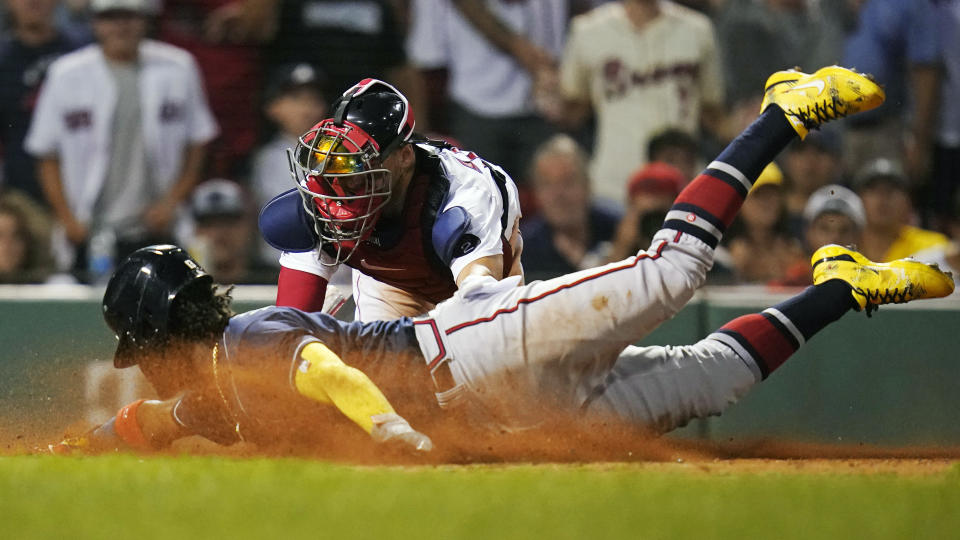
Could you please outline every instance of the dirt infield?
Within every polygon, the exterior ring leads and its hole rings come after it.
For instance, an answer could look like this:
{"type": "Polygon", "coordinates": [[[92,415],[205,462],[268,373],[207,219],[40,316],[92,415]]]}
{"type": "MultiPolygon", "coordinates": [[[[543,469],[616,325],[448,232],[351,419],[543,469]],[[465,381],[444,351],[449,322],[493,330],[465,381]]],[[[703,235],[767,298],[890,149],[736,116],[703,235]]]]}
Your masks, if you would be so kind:
{"type": "MultiPolygon", "coordinates": [[[[901,476],[916,476],[943,474],[960,461],[960,448],[926,447],[874,447],[862,445],[834,445],[768,440],[715,442],[651,436],[632,427],[605,425],[586,428],[559,422],[552,425],[517,433],[469,432],[452,423],[436,424],[428,431],[436,445],[435,450],[426,456],[412,456],[402,451],[371,444],[365,437],[329,435],[344,444],[325,446],[322,451],[284,443],[266,447],[243,443],[229,447],[219,446],[197,436],[179,441],[171,448],[159,453],[165,455],[220,455],[234,457],[304,457],[358,465],[497,466],[515,464],[574,464],[602,468],[630,462],[654,470],[700,472],[713,475],[748,473],[831,474],[891,474],[901,476]]],[[[43,452],[50,440],[47,435],[22,433],[14,435],[0,433],[0,454],[11,455],[43,452]]],[[[86,426],[74,425],[65,434],[73,434],[85,430],[86,426]]]]}
{"type": "MultiPolygon", "coordinates": [[[[433,410],[419,411],[414,407],[410,422],[434,440],[435,450],[424,456],[412,456],[402,450],[373,444],[365,433],[350,422],[334,413],[308,418],[309,422],[296,424],[296,429],[278,432],[271,445],[241,443],[232,447],[223,447],[195,436],[178,442],[160,454],[210,454],[240,457],[257,456],[298,456],[351,464],[448,465],[535,463],[625,463],[674,464],[707,472],[721,472],[729,468],[756,470],[890,472],[908,474],[934,473],[945,470],[953,461],[960,461],[960,447],[876,447],[858,444],[837,445],[773,440],[727,440],[722,442],[654,436],[635,427],[616,421],[586,425],[578,418],[557,417],[533,429],[511,432],[469,428],[470,420],[452,412],[438,414],[433,410]]],[[[14,455],[46,451],[48,445],[68,436],[80,435],[93,426],[77,420],[46,415],[47,423],[39,423],[37,410],[25,409],[0,411],[0,455],[14,455]]]]}

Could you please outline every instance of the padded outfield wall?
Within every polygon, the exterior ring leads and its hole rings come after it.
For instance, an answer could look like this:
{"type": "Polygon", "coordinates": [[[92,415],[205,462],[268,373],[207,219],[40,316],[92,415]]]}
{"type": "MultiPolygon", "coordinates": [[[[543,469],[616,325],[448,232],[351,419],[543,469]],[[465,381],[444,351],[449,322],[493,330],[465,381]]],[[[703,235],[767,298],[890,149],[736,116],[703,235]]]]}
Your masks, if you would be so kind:
{"type": "MultiPolygon", "coordinates": [[[[960,445],[960,362],[957,352],[960,341],[960,300],[936,300],[900,306],[885,306],[869,320],[861,313],[851,313],[819,334],[770,378],[722,416],[696,422],[678,432],[679,436],[729,441],[771,437],[796,441],[894,446],[917,445],[960,445]]],[[[102,321],[98,300],[103,291],[84,287],[42,286],[34,287],[0,287],[0,432],[7,440],[21,433],[31,438],[39,434],[55,437],[70,423],[103,421],[124,404],[148,391],[136,370],[115,370],[109,362],[115,342],[102,321]]],[[[694,342],[736,316],[760,310],[789,296],[756,288],[706,288],[684,310],[640,344],[685,344],[694,342]]],[[[271,304],[276,290],[271,287],[237,287],[235,309],[243,311],[271,304]]]]}

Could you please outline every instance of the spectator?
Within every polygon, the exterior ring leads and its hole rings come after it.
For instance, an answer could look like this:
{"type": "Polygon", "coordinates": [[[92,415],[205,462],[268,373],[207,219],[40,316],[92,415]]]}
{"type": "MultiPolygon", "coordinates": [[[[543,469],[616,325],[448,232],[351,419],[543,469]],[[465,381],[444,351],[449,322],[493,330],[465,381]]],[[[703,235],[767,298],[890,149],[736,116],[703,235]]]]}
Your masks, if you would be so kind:
{"type": "Polygon", "coordinates": [[[676,127],[695,134],[702,125],[715,135],[723,133],[723,84],[712,23],[705,15],[668,1],[650,0],[623,0],[603,5],[574,19],[561,66],[561,89],[572,121],[582,120],[591,109],[596,116],[597,132],[591,169],[595,195],[623,204],[628,175],[649,160],[645,154],[649,140],[654,134],[668,127],[676,127]]]}
{"type": "Polygon", "coordinates": [[[955,207],[951,208],[951,202],[955,200],[960,182],[960,114],[960,0],[948,0],[935,3],[938,14],[939,32],[943,57],[944,73],[940,94],[940,102],[941,106],[934,148],[928,204],[932,211],[931,222],[937,227],[948,230],[956,216],[955,207]]]}
{"type": "MultiPolygon", "coordinates": [[[[275,196],[290,189],[294,184],[289,172],[288,149],[296,148],[299,136],[307,131],[327,114],[328,106],[323,97],[323,83],[319,71],[309,64],[300,63],[281,66],[272,75],[264,95],[264,113],[276,129],[273,138],[258,149],[254,157],[252,174],[250,183],[256,208],[261,208],[275,196]]],[[[280,251],[260,239],[260,261],[279,268],[280,251]]]]}
{"type": "Polygon", "coordinates": [[[875,261],[889,261],[910,256],[922,250],[948,243],[948,238],[943,234],[919,228],[911,225],[915,218],[910,196],[910,182],[903,167],[899,162],[883,158],[866,163],[854,177],[853,186],[861,198],[865,207],[867,227],[864,232],[861,253],[875,261]]]}
{"type": "Polygon", "coordinates": [[[699,156],[699,143],[697,138],[682,130],[669,128],[652,137],[648,145],[647,154],[650,162],[663,162],[673,166],[681,172],[684,179],[684,185],[692,180],[702,169],[699,156]]]}
{"type": "Polygon", "coordinates": [[[556,61],[561,54],[569,15],[568,0],[529,0],[522,2],[499,0],[484,2],[461,0],[413,0],[413,24],[408,41],[408,51],[414,64],[421,70],[445,69],[448,74],[448,132],[466,147],[500,165],[510,174],[517,175],[527,171],[529,161],[537,147],[555,132],[554,127],[541,115],[536,103],[534,89],[538,77],[555,78],[556,61]]]}
{"type": "Polygon", "coordinates": [[[847,171],[857,171],[870,160],[883,157],[897,160],[905,164],[908,179],[914,185],[926,180],[930,165],[932,141],[938,107],[938,94],[940,82],[941,56],[937,34],[937,19],[932,0],[903,1],[899,0],[871,0],[849,2],[858,12],[857,25],[847,39],[844,48],[843,65],[855,66],[862,72],[872,74],[886,91],[885,105],[866,114],[857,116],[845,124],[843,159],[847,171]]]}
{"type": "Polygon", "coordinates": [[[211,179],[200,184],[191,197],[191,212],[196,226],[190,251],[201,265],[219,282],[236,284],[257,283],[275,283],[279,272],[279,268],[270,268],[260,264],[254,253],[255,242],[253,217],[247,197],[240,185],[232,181],[223,179],[211,179]]]}
{"type": "MultiPolygon", "coordinates": [[[[941,269],[952,273],[955,279],[960,275],[960,191],[953,198],[952,211],[944,224],[950,238],[950,242],[917,252],[914,257],[921,261],[939,264],[941,269]]],[[[960,291],[954,290],[953,297],[960,297],[960,291]]]]}
{"type": "Polygon", "coordinates": [[[809,69],[838,63],[842,46],[842,32],[837,20],[824,14],[820,2],[808,0],[728,0],[718,12],[716,19],[717,30],[723,62],[728,103],[734,110],[745,109],[745,113],[752,117],[759,108],[763,96],[760,92],[768,75],[774,72],[796,66],[809,69]]]}
{"type": "Polygon", "coordinates": [[[781,162],[785,178],[786,204],[791,233],[798,238],[802,238],[805,225],[804,213],[810,196],[824,186],[837,183],[843,176],[843,172],[840,155],[840,139],[836,132],[826,130],[810,132],[804,140],[796,139],[783,155],[781,162]]]}
{"type": "Polygon", "coordinates": [[[811,255],[822,246],[832,244],[847,246],[859,246],[866,223],[865,209],[859,196],[844,186],[833,184],[822,187],[814,192],[809,199],[802,215],[806,224],[804,242],[807,253],[811,255]]]}
{"type": "Polygon", "coordinates": [[[0,146],[2,150],[3,172],[0,184],[4,189],[13,189],[23,192],[42,205],[47,205],[36,179],[35,160],[23,148],[23,142],[28,128],[38,92],[48,67],[57,57],[78,47],[81,43],[62,34],[54,24],[57,0],[6,0],[5,5],[8,11],[8,30],[0,43],[0,146]]]}
{"type": "Polygon", "coordinates": [[[761,174],[744,202],[740,215],[728,231],[727,247],[737,280],[744,283],[764,283],[777,282],[787,275],[788,269],[800,260],[805,260],[800,241],[789,234],[783,188],[783,174],[776,165],[771,163],[761,174]]]}
{"type": "Polygon", "coordinates": [[[317,69],[307,63],[297,63],[279,67],[272,75],[264,95],[264,113],[277,129],[274,137],[256,151],[251,181],[255,202],[258,208],[280,193],[289,189],[294,185],[289,173],[287,150],[297,146],[299,136],[307,131],[327,114],[328,106],[323,97],[323,84],[321,75],[317,69]]]}
{"type": "Polygon", "coordinates": [[[653,234],[660,229],[668,211],[682,188],[688,181],[680,170],[669,164],[661,162],[651,162],[634,173],[631,177],[627,187],[629,203],[622,219],[617,227],[616,234],[608,260],[612,262],[623,259],[650,245],[653,234]]]}
{"type": "MultiPolygon", "coordinates": [[[[311,64],[324,73],[327,81],[325,99],[330,104],[340,97],[339,92],[366,78],[380,79],[394,84],[407,95],[413,110],[427,110],[422,83],[405,54],[403,31],[397,20],[397,14],[390,0],[367,0],[346,2],[342,0],[255,0],[259,4],[268,6],[272,12],[269,17],[276,20],[276,29],[267,50],[267,65],[274,66],[303,62],[311,64]]],[[[425,118],[417,118],[419,127],[426,131],[428,127],[425,118]]]]}
{"type": "Polygon", "coordinates": [[[218,140],[208,148],[209,174],[245,178],[258,133],[257,95],[261,85],[260,40],[265,36],[240,28],[242,18],[252,3],[246,0],[164,0],[163,9],[159,17],[159,39],[188,51],[197,61],[213,114],[221,129],[218,140]]]}
{"type": "Polygon", "coordinates": [[[59,267],[82,273],[90,266],[96,266],[94,273],[109,274],[109,260],[126,254],[140,246],[172,238],[174,219],[179,206],[194,187],[203,163],[205,143],[214,137],[218,129],[209,111],[195,62],[187,52],[172,46],[144,38],[152,10],[150,0],[92,0],[93,26],[98,42],[57,59],[41,92],[26,141],[26,150],[40,159],[38,174],[41,185],[60,225],[56,249],[59,267]]]}
{"type": "Polygon", "coordinates": [[[807,257],[796,261],[788,270],[780,285],[804,286],[812,284],[812,276],[809,259],[817,249],[825,245],[834,244],[845,246],[859,246],[866,223],[865,211],[861,200],[853,191],[840,185],[832,184],[817,189],[809,198],[802,213],[804,226],[803,242],[807,257]]]}
{"type": "Polygon", "coordinates": [[[0,283],[42,283],[50,272],[49,244],[47,240],[49,232],[36,203],[23,194],[11,192],[0,195],[0,283]]]}
{"type": "Polygon", "coordinates": [[[532,160],[530,177],[535,198],[541,211],[535,218],[522,223],[525,250],[524,257],[524,271],[533,279],[547,279],[606,262],[619,215],[591,201],[586,153],[570,136],[560,134],[546,141],[536,152],[532,160]]]}

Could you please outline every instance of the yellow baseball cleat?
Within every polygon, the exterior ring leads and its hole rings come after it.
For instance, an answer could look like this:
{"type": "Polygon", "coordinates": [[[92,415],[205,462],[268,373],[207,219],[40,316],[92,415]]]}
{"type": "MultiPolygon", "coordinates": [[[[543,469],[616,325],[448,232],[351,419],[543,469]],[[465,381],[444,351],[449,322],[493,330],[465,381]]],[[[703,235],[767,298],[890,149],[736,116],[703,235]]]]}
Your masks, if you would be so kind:
{"type": "Polygon", "coordinates": [[[852,295],[858,306],[858,311],[866,309],[868,316],[880,305],[892,303],[904,303],[919,299],[938,298],[950,295],[954,289],[954,282],[950,274],[941,270],[937,265],[925,263],[909,258],[901,259],[887,263],[874,263],[856,251],[837,245],[828,245],[820,248],[813,255],[811,261],[813,269],[815,285],[834,279],[840,279],[848,283],[852,288],[852,295]]]}
{"type": "Polygon", "coordinates": [[[884,102],[885,92],[866,75],[838,66],[831,66],[820,69],[811,75],[794,70],[776,72],[768,78],[765,88],[765,94],[761,107],[761,112],[773,103],[783,110],[787,118],[800,136],[804,138],[810,129],[816,128],[828,121],[876,108],[884,102]]]}

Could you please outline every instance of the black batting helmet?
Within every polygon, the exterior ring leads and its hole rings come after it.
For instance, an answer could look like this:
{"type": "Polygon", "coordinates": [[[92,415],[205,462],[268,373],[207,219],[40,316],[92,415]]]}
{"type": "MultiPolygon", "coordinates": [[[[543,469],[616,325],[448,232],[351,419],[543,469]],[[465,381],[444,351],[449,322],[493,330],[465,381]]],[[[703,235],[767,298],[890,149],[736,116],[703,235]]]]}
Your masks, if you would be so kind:
{"type": "Polygon", "coordinates": [[[178,294],[190,285],[203,281],[212,287],[213,279],[182,249],[173,245],[155,245],[139,249],[127,257],[118,265],[107,286],[102,305],[104,319],[118,339],[118,345],[114,358],[114,367],[123,368],[136,365],[150,346],[163,344],[168,336],[170,309],[178,294]]]}

